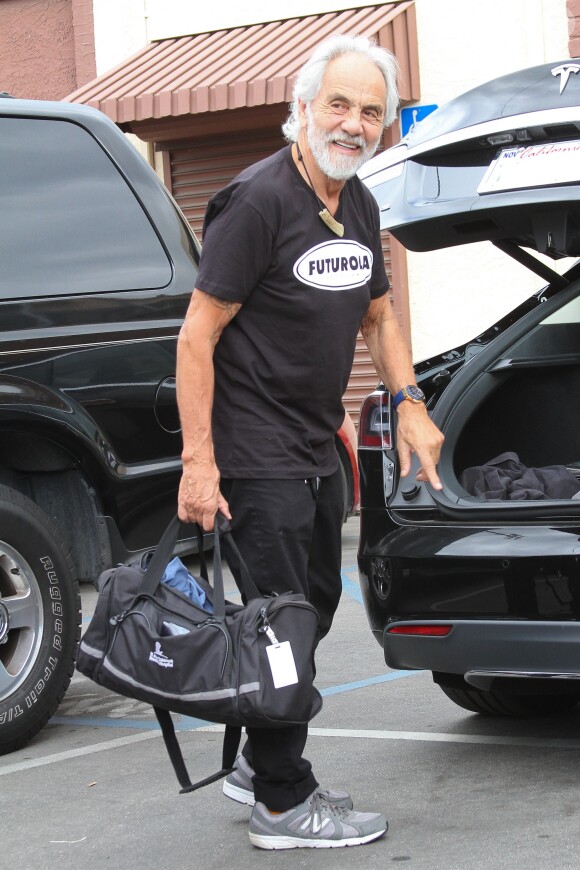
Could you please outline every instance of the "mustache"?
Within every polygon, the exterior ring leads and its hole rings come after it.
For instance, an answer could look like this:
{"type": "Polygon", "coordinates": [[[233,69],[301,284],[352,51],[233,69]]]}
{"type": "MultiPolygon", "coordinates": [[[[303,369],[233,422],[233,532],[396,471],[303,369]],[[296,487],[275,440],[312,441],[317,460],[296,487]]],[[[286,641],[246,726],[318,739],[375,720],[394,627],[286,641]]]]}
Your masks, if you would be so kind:
{"type": "Polygon", "coordinates": [[[364,149],[368,145],[362,136],[354,136],[344,133],[340,135],[333,133],[324,133],[325,143],[343,143],[356,146],[364,149]]]}

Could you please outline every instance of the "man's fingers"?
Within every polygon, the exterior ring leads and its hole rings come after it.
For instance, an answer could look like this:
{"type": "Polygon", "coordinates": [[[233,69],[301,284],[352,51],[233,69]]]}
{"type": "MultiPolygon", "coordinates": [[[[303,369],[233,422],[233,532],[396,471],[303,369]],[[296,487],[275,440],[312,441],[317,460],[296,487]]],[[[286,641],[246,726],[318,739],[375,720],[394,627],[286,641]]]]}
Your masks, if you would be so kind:
{"type": "Polygon", "coordinates": [[[398,450],[400,466],[400,473],[402,477],[406,477],[409,473],[411,468],[411,450],[407,442],[401,439],[398,445],[398,450]]]}
{"type": "Polygon", "coordinates": [[[228,520],[232,519],[228,503],[219,490],[215,499],[193,499],[191,494],[185,486],[185,496],[181,492],[178,504],[178,516],[182,522],[191,523],[196,523],[202,527],[204,531],[211,532],[214,528],[216,514],[219,510],[228,520]]]}
{"type": "Polygon", "coordinates": [[[181,521],[187,523],[195,523],[201,526],[205,531],[210,532],[213,530],[214,526],[216,511],[209,510],[205,509],[199,510],[180,504],[178,507],[178,516],[181,521]]]}
{"type": "Polygon", "coordinates": [[[410,408],[405,408],[404,415],[399,419],[397,429],[397,444],[402,477],[407,476],[411,469],[411,453],[416,454],[420,467],[416,475],[417,480],[430,483],[437,491],[443,488],[436,470],[444,438],[442,434],[432,422],[428,416],[423,406],[415,406],[410,408]]]}
{"type": "Polygon", "coordinates": [[[210,532],[214,529],[215,517],[215,513],[205,512],[202,516],[200,524],[205,532],[210,532]]]}
{"type": "Polygon", "coordinates": [[[435,489],[440,490],[442,489],[442,484],[436,470],[435,465],[424,463],[415,476],[417,480],[430,483],[435,489]]]}
{"type": "Polygon", "coordinates": [[[231,520],[228,506],[219,489],[219,473],[215,464],[204,463],[189,461],[184,467],[178,494],[178,515],[183,522],[196,523],[207,532],[213,531],[216,513],[220,510],[231,520]]]}

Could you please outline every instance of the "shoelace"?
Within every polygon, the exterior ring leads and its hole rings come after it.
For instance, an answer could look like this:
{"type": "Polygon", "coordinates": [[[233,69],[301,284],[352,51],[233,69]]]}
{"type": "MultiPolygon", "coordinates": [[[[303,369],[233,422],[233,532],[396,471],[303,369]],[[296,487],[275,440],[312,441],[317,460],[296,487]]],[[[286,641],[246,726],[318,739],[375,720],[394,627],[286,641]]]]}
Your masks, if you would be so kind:
{"type": "Polygon", "coordinates": [[[347,818],[349,811],[346,807],[338,806],[317,791],[315,791],[311,799],[311,809],[310,813],[311,823],[311,828],[314,833],[316,828],[319,829],[326,810],[326,815],[332,815],[342,820],[347,818]]]}

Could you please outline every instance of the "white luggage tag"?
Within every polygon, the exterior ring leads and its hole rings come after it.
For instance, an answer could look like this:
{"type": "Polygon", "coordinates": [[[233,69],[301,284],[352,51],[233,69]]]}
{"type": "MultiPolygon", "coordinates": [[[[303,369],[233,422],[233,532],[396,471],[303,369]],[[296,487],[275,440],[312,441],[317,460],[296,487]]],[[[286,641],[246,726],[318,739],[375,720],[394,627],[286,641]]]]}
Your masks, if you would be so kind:
{"type": "Polygon", "coordinates": [[[262,630],[268,638],[271,644],[266,649],[272,674],[275,689],[296,684],[298,683],[298,677],[294,658],[290,642],[286,641],[279,643],[272,629],[269,624],[265,624],[262,630]]]}

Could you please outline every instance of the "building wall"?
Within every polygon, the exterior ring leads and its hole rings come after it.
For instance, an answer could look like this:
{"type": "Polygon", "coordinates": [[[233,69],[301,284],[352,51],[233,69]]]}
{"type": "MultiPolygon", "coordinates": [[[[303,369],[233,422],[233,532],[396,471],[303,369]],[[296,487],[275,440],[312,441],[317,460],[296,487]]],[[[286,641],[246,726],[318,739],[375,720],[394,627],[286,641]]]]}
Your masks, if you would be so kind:
{"type": "Polygon", "coordinates": [[[191,10],[191,0],[148,0],[147,6],[150,34],[156,34],[150,38],[166,38],[199,32],[200,33],[219,29],[225,26],[229,28],[276,20],[280,18],[300,17],[339,10],[373,5],[373,0],[305,0],[291,0],[284,4],[273,4],[271,0],[219,0],[215,3],[197,4],[194,16],[191,10]]]}
{"type": "MultiPolygon", "coordinates": [[[[101,75],[138,51],[152,40],[160,37],[158,33],[149,33],[148,20],[149,0],[92,0],[94,19],[97,75],[101,75]]],[[[188,0],[189,18],[196,18],[195,4],[188,0]]],[[[172,0],[165,0],[170,8],[172,0]]]]}
{"type": "Polygon", "coordinates": [[[4,0],[0,5],[0,89],[20,98],[35,99],[58,99],[76,88],[74,39],[71,0],[27,0],[4,0]],[[51,71],[47,82],[47,70],[51,71]]]}
{"type": "Polygon", "coordinates": [[[569,37],[569,56],[576,58],[580,57],[580,0],[567,0],[568,27],[569,37]]]}
{"type": "Polygon", "coordinates": [[[92,26],[92,0],[1,0],[0,5],[0,89],[20,98],[31,99],[59,100],[95,76],[95,57],[92,26]]]}

